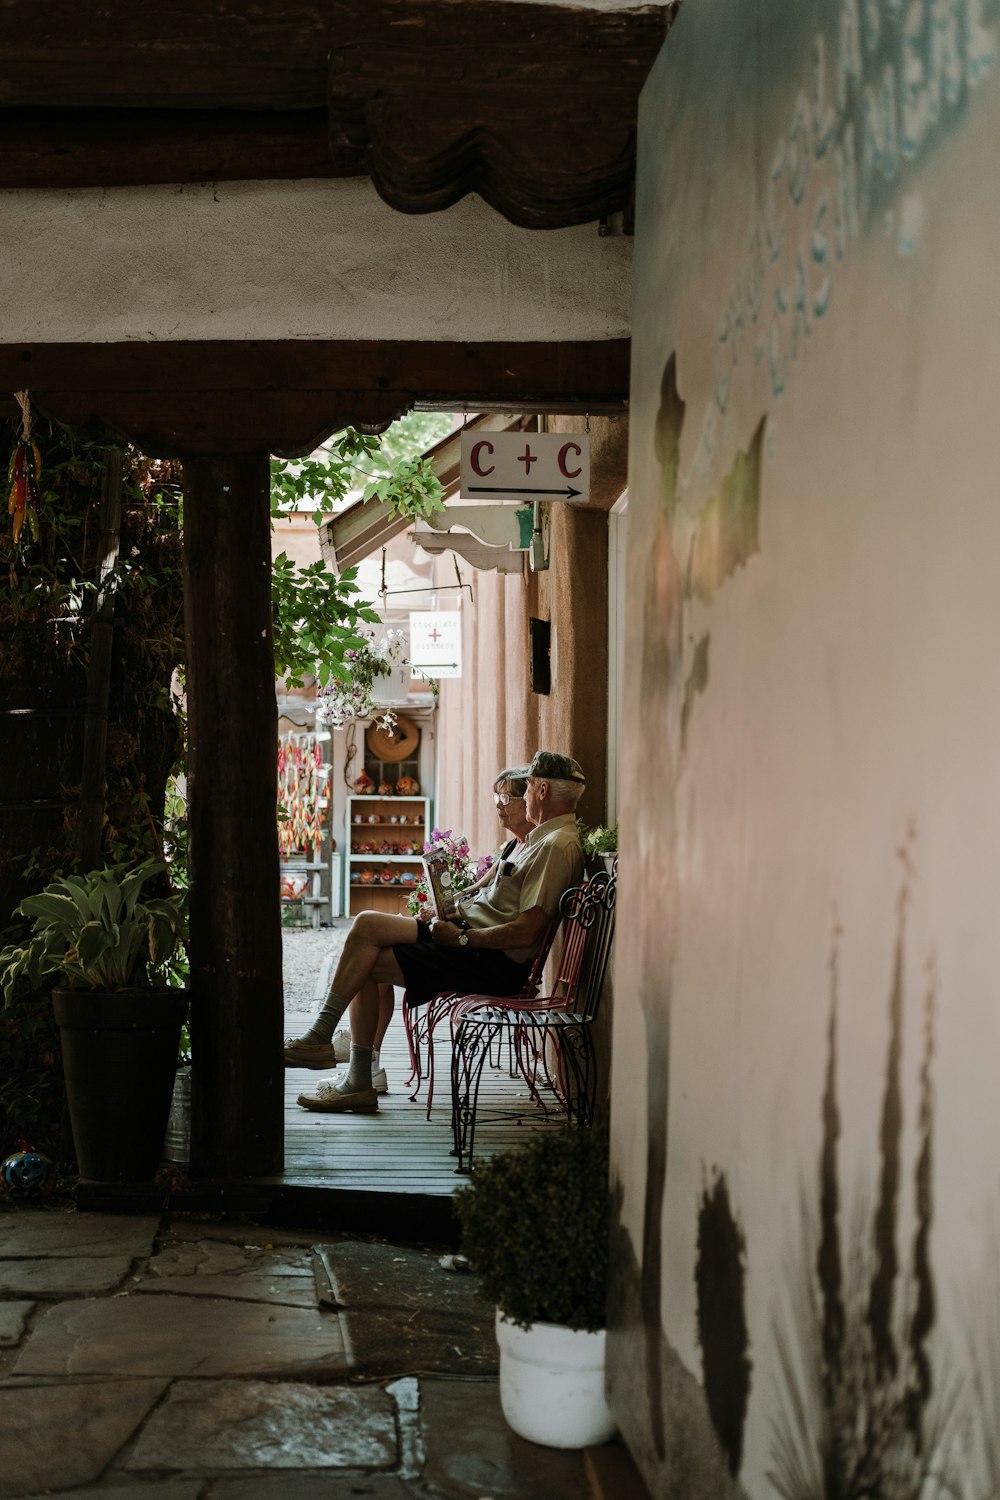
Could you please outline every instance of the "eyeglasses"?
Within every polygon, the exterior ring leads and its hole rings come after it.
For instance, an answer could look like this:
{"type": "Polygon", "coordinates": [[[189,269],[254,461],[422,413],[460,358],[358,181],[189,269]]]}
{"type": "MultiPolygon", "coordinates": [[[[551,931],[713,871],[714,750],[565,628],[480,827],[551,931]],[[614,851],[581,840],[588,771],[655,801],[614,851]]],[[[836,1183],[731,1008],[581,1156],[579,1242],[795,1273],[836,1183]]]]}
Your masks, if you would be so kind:
{"type": "Polygon", "coordinates": [[[506,807],[511,801],[523,801],[524,797],[514,794],[495,792],[494,797],[495,805],[499,807],[506,807]]]}

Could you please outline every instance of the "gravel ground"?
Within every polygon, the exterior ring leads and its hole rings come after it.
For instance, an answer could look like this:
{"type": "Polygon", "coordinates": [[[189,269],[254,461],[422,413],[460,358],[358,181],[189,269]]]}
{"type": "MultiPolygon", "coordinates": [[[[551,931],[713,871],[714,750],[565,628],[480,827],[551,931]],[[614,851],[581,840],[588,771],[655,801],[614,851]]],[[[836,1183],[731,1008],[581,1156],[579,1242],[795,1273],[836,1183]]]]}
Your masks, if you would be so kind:
{"type": "Polygon", "coordinates": [[[282,932],[284,999],[287,1035],[294,1034],[286,1022],[313,1016],[325,987],[327,973],[341,951],[350,923],[340,918],[332,927],[315,930],[311,928],[284,928],[282,932]]]}

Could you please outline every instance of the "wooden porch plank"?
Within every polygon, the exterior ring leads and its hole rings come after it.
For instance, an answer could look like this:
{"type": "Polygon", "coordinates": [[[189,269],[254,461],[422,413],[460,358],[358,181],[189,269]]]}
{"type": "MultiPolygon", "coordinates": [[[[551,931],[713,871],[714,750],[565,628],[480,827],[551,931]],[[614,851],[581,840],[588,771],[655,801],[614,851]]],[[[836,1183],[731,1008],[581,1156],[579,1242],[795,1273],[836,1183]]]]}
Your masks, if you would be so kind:
{"type": "MultiPolygon", "coordinates": [[[[332,1074],[290,1068],[285,1075],[285,1163],[283,1184],[401,1195],[427,1195],[449,1199],[468,1177],[457,1173],[451,1152],[450,1097],[447,1067],[448,1037],[438,1039],[438,1081],[430,1120],[425,1118],[425,1096],[412,1103],[403,1085],[410,1068],[402,1021],[397,1009],[382,1048],[381,1060],[388,1073],[391,1092],[379,1099],[379,1116],[327,1115],[305,1111],[295,1102],[299,1092],[313,1092],[320,1081],[332,1074]]],[[[483,1160],[501,1150],[515,1148],[531,1139],[538,1131],[562,1124],[564,1117],[554,1103],[548,1117],[531,1102],[522,1079],[511,1079],[504,1070],[486,1073],[481,1096],[481,1119],[476,1132],[476,1159],[483,1160]]]]}

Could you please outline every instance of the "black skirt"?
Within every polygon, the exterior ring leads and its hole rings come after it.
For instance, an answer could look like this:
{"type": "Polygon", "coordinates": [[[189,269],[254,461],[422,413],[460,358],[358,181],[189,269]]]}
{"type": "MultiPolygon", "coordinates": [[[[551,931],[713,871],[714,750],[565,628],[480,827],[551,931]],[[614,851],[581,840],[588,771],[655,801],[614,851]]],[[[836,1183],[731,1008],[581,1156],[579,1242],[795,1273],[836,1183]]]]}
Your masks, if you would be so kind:
{"type": "Polygon", "coordinates": [[[415,944],[395,944],[392,950],[406,983],[405,1002],[409,1009],[425,1003],[443,991],[497,996],[516,996],[523,986],[532,967],[532,961],[517,963],[500,950],[471,949],[467,947],[445,948],[433,944],[427,924],[418,924],[419,936],[415,944]]]}

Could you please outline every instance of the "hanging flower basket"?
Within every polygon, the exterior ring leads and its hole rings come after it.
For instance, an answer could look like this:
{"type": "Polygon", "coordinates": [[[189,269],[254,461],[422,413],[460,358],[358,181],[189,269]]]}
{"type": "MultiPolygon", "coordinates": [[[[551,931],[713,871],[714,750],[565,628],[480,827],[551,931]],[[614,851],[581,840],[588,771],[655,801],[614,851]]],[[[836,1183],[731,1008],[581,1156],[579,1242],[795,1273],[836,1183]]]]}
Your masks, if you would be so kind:
{"type": "Polygon", "coordinates": [[[340,679],[332,679],[318,694],[316,709],[317,720],[335,729],[340,729],[353,720],[371,720],[388,733],[396,725],[396,717],[391,708],[377,702],[377,684],[392,673],[397,666],[405,664],[405,636],[400,630],[388,630],[380,639],[372,633],[361,648],[345,651],[345,661],[350,675],[340,679]]]}

